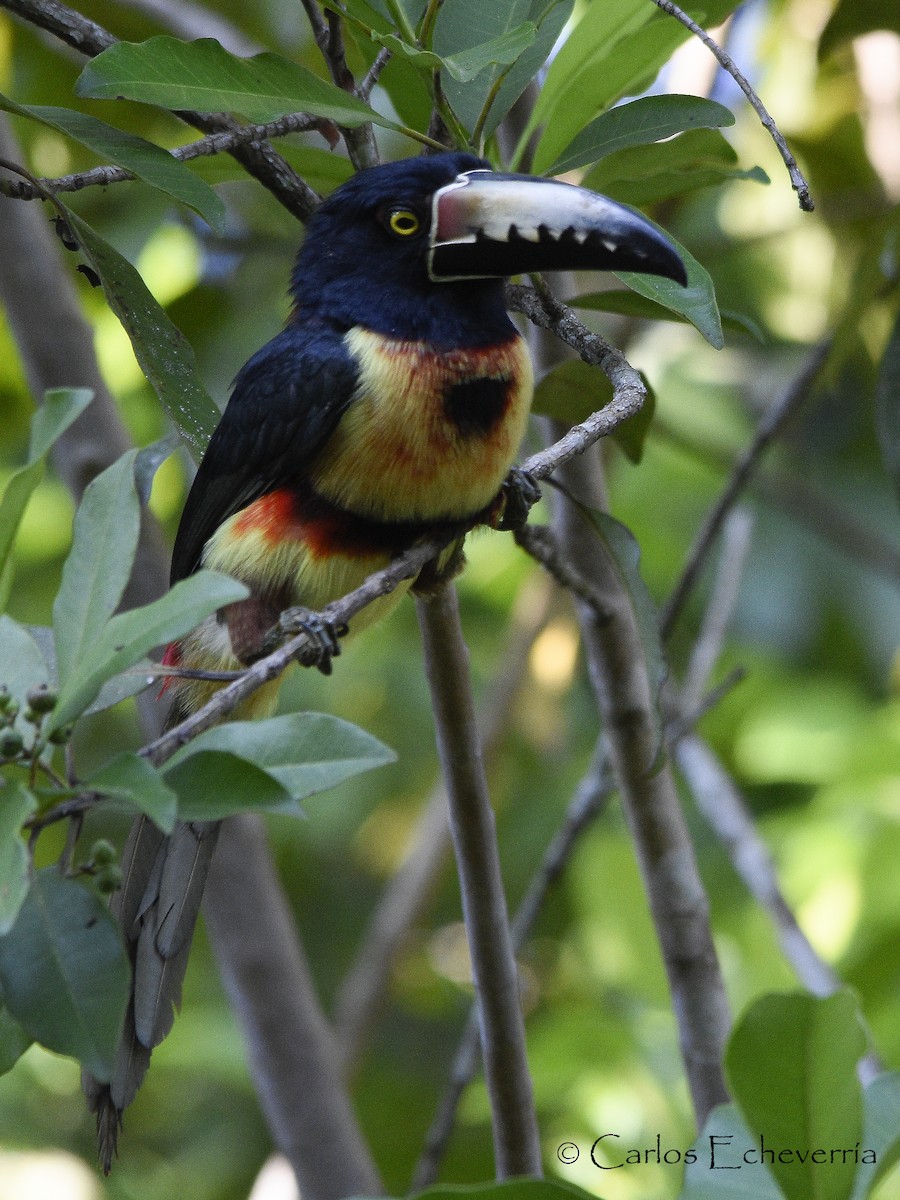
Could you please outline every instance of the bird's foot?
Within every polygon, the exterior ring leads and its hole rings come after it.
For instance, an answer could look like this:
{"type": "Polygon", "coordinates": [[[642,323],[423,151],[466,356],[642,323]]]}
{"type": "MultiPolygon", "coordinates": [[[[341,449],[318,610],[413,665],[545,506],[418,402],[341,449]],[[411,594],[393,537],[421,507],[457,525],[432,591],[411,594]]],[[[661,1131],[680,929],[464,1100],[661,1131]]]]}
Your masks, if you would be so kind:
{"type": "Polygon", "coordinates": [[[508,531],[520,529],[527,523],[530,510],[540,499],[542,494],[538,483],[531,475],[517,467],[512,466],[498,496],[498,510],[495,518],[491,523],[499,530],[508,531]]]}
{"type": "Polygon", "coordinates": [[[273,651],[283,639],[306,633],[310,641],[297,652],[296,661],[305,666],[313,666],[326,676],[332,672],[332,659],[340,655],[340,637],[346,634],[347,626],[336,626],[320,614],[302,606],[296,606],[284,610],[280,615],[277,623],[266,635],[266,648],[268,652],[273,651]]]}

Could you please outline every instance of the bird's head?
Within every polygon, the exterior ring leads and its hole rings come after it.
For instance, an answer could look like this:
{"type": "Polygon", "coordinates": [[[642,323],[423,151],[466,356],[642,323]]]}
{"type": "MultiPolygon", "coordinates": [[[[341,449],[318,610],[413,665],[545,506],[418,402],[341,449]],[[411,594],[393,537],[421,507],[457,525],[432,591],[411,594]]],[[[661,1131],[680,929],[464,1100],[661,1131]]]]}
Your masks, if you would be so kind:
{"type": "Polygon", "coordinates": [[[585,269],[630,271],[661,275],[686,283],[685,267],[671,243],[639,214],[592,191],[552,180],[495,172],[485,161],[465,153],[447,153],[398,161],[360,172],[326,199],[311,219],[292,280],[292,294],[298,314],[315,313],[348,325],[363,324],[390,335],[428,337],[428,328],[446,317],[449,308],[496,306],[505,277],[528,272],[585,269]]]}

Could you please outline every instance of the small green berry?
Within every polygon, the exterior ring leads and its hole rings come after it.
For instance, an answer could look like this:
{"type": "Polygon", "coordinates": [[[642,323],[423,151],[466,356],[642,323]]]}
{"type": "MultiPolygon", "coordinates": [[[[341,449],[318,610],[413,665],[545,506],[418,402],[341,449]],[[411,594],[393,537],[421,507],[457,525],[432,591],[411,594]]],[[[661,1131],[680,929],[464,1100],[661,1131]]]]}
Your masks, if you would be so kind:
{"type": "Polygon", "coordinates": [[[123,877],[120,867],[116,864],[109,864],[96,874],[96,885],[101,894],[108,895],[114,892],[121,886],[123,877]]]}
{"type": "Polygon", "coordinates": [[[112,843],[105,839],[99,839],[93,845],[90,852],[90,860],[97,866],[107,866],[115,862],[116,856],[116,851],[112,843]]]}
{"type": "Polygon", "coordinates": [[[6,685],[0,685],[0,712],[5,711],[10,703],[12,698],[6,685]]]}
{"type": "Polygon", "coordinates": [[[20,734],[15,729],[9,728],[0,731],[0,758],[9,760],[18,757],[21,753],[24,747],[24,743],[20,734]]]}
{"type": "Polygon", "coordinates": [[[73,732],[73,726],[65,726],[52,730],[48,737],[49,742],[54,745],[65,745],[70,739],[73,732]]]}
{"type": "Polygon", "coordinates": [[[25,698],[30,708],[35,713],[43,715],[50,712],[55,707],[58,697],[58,692],[45,683],[30,689],[25,698]]]}

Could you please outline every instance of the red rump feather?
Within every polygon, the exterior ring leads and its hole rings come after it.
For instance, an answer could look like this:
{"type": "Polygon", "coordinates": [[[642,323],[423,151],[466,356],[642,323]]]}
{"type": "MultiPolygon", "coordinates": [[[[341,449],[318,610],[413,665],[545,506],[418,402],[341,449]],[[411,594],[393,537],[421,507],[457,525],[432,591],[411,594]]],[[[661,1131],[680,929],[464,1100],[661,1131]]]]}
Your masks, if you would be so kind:
{"type": "MultiPolygon", "coordinates": [[[[161,661],[162,666],[167,667],[179,667],[182,662],[182,657],[181,644],[177,641],[171,643],[167,646],[161,661]]],[[[163,681],[156,699],[161,699],[165,694],[172,684],[174,680],[175,676],[167,676],[163,681]]]]}

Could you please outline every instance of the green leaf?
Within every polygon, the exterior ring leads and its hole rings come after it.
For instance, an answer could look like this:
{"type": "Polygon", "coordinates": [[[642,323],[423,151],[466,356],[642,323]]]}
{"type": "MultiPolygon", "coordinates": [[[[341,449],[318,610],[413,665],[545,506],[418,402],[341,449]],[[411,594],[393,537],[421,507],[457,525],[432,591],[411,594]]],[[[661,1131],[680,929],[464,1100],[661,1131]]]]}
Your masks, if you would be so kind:
{"type": "Polygon", "coordinates": [[[28,745],[34,729],[24,719],[23,713],[26,706],[26,693],[33,687],[50,682],[47,665],[37,643],[25,628],[4,614],[0,619],[0,683],[6,686],[9,692],[18,702],[21,710],[15,721],[15,727],[28,745]]]}
{"type": "Polygon", "coordinates": [[[367,32],[388,33],[395,29],[395,22],[388,16],[382,6],[378,7],[368,4],[366,0],[345,0],[340,7],[326,0],[322,7],[342,15],[349,15],[357,21],[367,32]]]}
{"type": "Polygon", "coordinates": [[[717,129],[694,129],[668,141],[641,146],[630,146],[609,154],[597,163],[584,178],[582,185],[624,203],[640,207],[650,206],[673,197],[735,179],[750,180],[768,185],[770,179],[760,167],[743,170],[736,167],[737,155],[729,142],[717,129]]]}
{"type": "MultiPolygon", "coordinates": [[[[612,385],[603,373],[579,359],[571,359],[560,364],[547,373],[536,387],[532,407],[533,412],[573,425],[582,422],[591,414],[609,403],[613,395],[612,385]]],[[[638,464],[642,456],[644,443],[655,409],[655,397],[648,385],[647,398],[640,411],[617,427],[611,435],[630,461],[638,464]]]]}
{"type": "Polygon", "coordinates": [[[582,422],[592,413],[601,409],[609,403],[613,395],[612,384],[602,372],[579,359],[571,359],[560,364],[547,373],[536,386],[532,406],[534,413],[556,419],[572,425],[582,422]]]}
{"type": "Polygon", "coordinates": [[[31,422],[29,453],[29,462],[33,462],[44,456],[58,439],[74,422],[82,413],[95,395],[91,389],[79,387],[50,389],[45,392],[43,403],[36,409],[31,422]]]}
{"type": "Polygon", "coordinates": [[[139,534],[140,510],[134,482],[134,463],[138,451],[132,449],[90,482],[75,515],[72,545],[63,568],[61,584],[53,608],[56,661],[60,685],[64,689],[84,660],[93,658],[98,637],[116,610],[129,579],[139,534]]]}
{"type": "Polygon", "coordinates": [[[666,234],[676,247],[685,265],[688,282],[686,288],[671,279],[629,272],[615,272],[616,277],[637,293],[687,318],[713,347],[720,350],[724,345],[724,337],[712,279],[702,265],[681,245],[671,235],[666,234]]]}
{"type": "MultiPolygon", "coordinates": [[[[688,324],[689,320],[685,315],[666,308],[657,302],[635,292],[620,290],[609,290],[595,293],[589,293],[570,298],[567,302],[571,307],[620,314],[647,320],[662,320],[688,324]]],[[[750,334],[763,345],[767,341],[761,327],[743,314],[721,311],[720,316],[723,329],[750,334]]]]}
{"type": "Polygon", "coordinates": [[[736,1101],[751,1131],[764,1137],[768,1146],[794,1150],[791,1156],[776,1155],[770,1168],[788,1200],[846,1200],[852,1190],[855,1167],[853,1161],[813,1161],[813,1151],[854,1145],[862,1135],[862,1099],[856,1068],[866,1042],[854,999],[848,991],[822,999],[802,993],[766,995],[752,1005],[742,1017],[731,1038],[725,1057],[726,1074],[736,1101]]]}
{"type": "Polygon", "coordinates": [[[90,654],[81,659],[76,670],[61,687],[59,700],[47,723],[48,731],[69,724],[95,701],[104,683],[134,665],[150,649],[181,637],[218,608],[247,597],[249,591],[243,584],[212,571],[200,571],[178,583],[166,594],[151,604],[114,616],[93,643],[90,654]]]}
{"type": "Polygon", "coordinates": [[[11,931],[0,940],[0,980],[7,1009],[31,1037],[55,1052],[74,1056],[100,1081],[109,1080],[129,991],[129,969],[116,924],[106,905],[92,891],[61,875],[54,867],[38,872],[11,931]]]}
{"type": "Polygon", "coordinates": [[[863,1092],[863,1118],[862,1151],[871,1151],[875,1161],[861,1162],[857,1170],[851,1200],[863,1200],[900,1160],[900,1072],[885,1072],[870,1082],[863,1092]]]}
{"type": "Polygon", "coordinates": [[[215,40],[206,38],[188,43],[163,34],[139,43],[118,42],[90,60],[75,85],[76,95],[110,99],[124,98],[174,109],[188,109],[203,112],[236,112],[254,122],[265,123],[286,114],[301,111],[351,127],[371,122],[393,129],[399,128],[356,97],[282,56],[267,52],[243,59],[229,53],[215,40]]]}
{"type": "Polygon", "coordinates": [[[219,411],[200,381],[192,349],[184,336],[174,325],[148,289],[137,270],[85,222],[57,198],[55,203],[62,210],[90,265],[100,277],[107,302],[120,321],[129,337],[138,362],[158,397],[196,458],[201,456],[220,417],[219,411]]]}
{"type": "MultiPolygon", "coordinates": [[[[261,721],[230,722],[206,731],[176,753],[166,768],[177,767],[195,753],[217,752],[235,755],[265,770],[287,793],[289,810],[297,811],[297,802],[332,787],[356,775],[394,760],[395,754],[376,738],[354,725],[328,714],[306,712],[282,715],[261,721]]],[[[283,799],[275,807],[284,807],[283,799]]]]}
{"type": "Polygon", "coordinates": [[[179,447],[180,439],[173,433],[139,449],[134,470],[135,484],[139,500],[142,506],[147,506],[150,500],[154,478],[160,467],[179,447]]]}
{"type": "Polygon", "coordinates": [[[435,1185],[413,1195],[409,1200],[488,1200],[603,1200],[596,1194],[587,1192],[576,1186],[559,1179],[542,1179],[519,1178],[507,1180],[463,1185],[435,1185]]]}
{"type": "Polygon", "coordinates": [[[550,111],[538,114],[541,98],[536,106],[532,127],[542,118],[546,123],[535,151],[533,167],[535,173],[544,173],[588,121],[624,96],[639,92],[653,79],[659,68],[685,38],[686,32],[680,24],[670,18],[662,19],[651,18],[647,23],[642,18],[638,30],[618,40],[595,58],[565,89],[557,106],[550,111]]]}
{"type": "Polygon", "coordinates": [[[661,641],[658,616],[655,605],[640,572],[640,546],[628,528],[606,513],[584,507],[579,510],[585,514],[602,541],[611,559],[623,590],[629,599],[645,661],[652,703],[654,745],[651,760],[647,765],[648,772],[652,772],[659,766],[664,749],[663,722],[660,701],[660,694],[668,669],[661,641]]]}
{"type": "MultiPolygon", "coordinates": [[[[454,4],[444,4],[435,23],[433,49],[441,58],[456,61],[489,46],[520,46],[519,52],[501,60],[509,65],[518,59],[516,68],[510,69],[507,84],[515,71],[517,90],[510,94],[504,83],[505,96],[498,96],[491,110],[491,122],[485,129],[489,133],[541,65],[548,52],[540,48],[540,61],[531,63],[533,52],[545,39],[533,31],[547,12],[546,0],[503,0],[489,4],[476,0],[455,0],[454,4]],[[527,64],[528,74],[523,79],[518,64],[527,64]]],[[[464,127],[472,131],[492,89],[505,67],[496,65],[489,69],[481,69],[476,78],[464,83],[451,77],[443,81],[445,94],[464,127]]]]}
{"type": "Polygon", "coordinates": [[[225,205],[215,192],[186,166],[162,148],[142,138],[129,134],[85,113],[65,108],[42,106],[20,105],[0,94],[0,110],[30,118],[63,133],[92,150],[101,157],[129,171],[144,182],[190,208],[206,221],[215,232],[224,233],[225,205]]]}
{"type": "Polygon", "coordinates": [[[172,833],[177,817],[177,796],[166,783],[157,769],[143,757],[130,752],[123,752],[113,758],[84,782],[85,789],[98,792],[110,798],[125,801],[147,816],[166,834],[172,833]]]}
{"type": "Polygon", "coordinates": [[[717,102],[694,96],[668,94],[661,96],[648,96],[618,106],[600,115],[578,133],[547,171],[548,174],[558,174],[591,164],[611,153],[627,147],[657,142],[692,129],[734,125],[734,117],[730,110],[717,102]]]}
{"type": "Polygon", "coordinates": [[[574,9],[575,0],[559,0],[548,5],[541,4],[541,0],[534,0],[528,15],[537,28],[537,33],[534,41],[507,71],[494,99],[485,126],[485,135],[490,137],[533,79],[545,65],[574,9]]]}
{"type": "Polygon", "coordinates": [[[30,497],[43,477],[45,455],[53,444],[78,417],[93,397],[93,391],[83,388],[50,389],[45,395],[44,403],[36,410],[32,418],[29,452],[26,465],[11,476],[0,500],[0,576],[5,572],[10,561],[16,534],[30,497]]]}
{"type": "Polygon", "coordinates": [[[32,495],[44,476],[45,465],[42,459],[31,463],[15,472],[8,481],[0,501],[0,571],[4,580],[1,608],[5,608],[12,579],[12,554],[17,532],[29,501],[32,495]]]}
{"type": "Polygon", "coordinates": [[[900,498],[900,313],[897,318],[885,348],[878,371],[875,398],[876,425],[882,458],[886,471],[900,498]]]}
{"type": "MultiPolygon", "coordinates": [[[[613,4],[588,4],[582,9],[580,17],[548,67],[529,122],[528,135],[540,124],[547,121],[551,113],[560,106],[577,81],[593,76],[596,84],[601,77],[595,68],[629,34],[649,21],[652,12],[642,0],[619,0],[613,4]]],[[[600,108],[605,107],[602,101],[593,108],[593,100],[587,99],[591,109],[584,109],[570,137],[600,108]]]]}
{"type": "Polygon", "coordinates": [[[759,1155],[759,1139],[751,1134],[736,1107],[730,1104],[717,1107],[710,1114],[702,1132],[692,1146],[692,1160],[687,1165],[680,1200],[784,1200],[783,1195],[759,1155]]]}
{"type": "Polygon", "coordinates": [[[29,855],[20,835],[23,823],[37,808],[37,801],[33,794],[17,780],[7,780],[0,794],[0,935],[7,934],[15,921],[29,888],[29,855]]]}
{"type": "MultiPolygon", "coordinates": [[[[143,667],[150,669],[154,666],[148,659],[135,665],[129,673],[113,678],[103,685],[95,701],[83,711],[85,716],[108,709],[114,705],[143,691],[157,681],[140,673],[143,667]]],[[[29,626],[26,630],[39,648],[47,667],[48,680],[54,687],[58,684],[53,630],[47,627],[29,626]]]]}
{"type": "Polygon", "coordinates": [[[269,772],[237,755],[223,751],[201,749],[173,766],[167,765],[163,772],[166,784],[177,794],[179,818],[183,820],[218,820],[240,811],[280,808],[290,803],[291,795],[269,772]]]}
{"type": "Polygon", "coordinates": [[[373,40],[428,71],[439,70],[446,71],[454,80],[467,83],[492,64],[511,64],[535,39],[537,31],[533,23],[529,21],[506,33],[489,41],[444,57],[409,45],[394,34],[373,34],[373,40]]]}
{"type": "Polygon", "coordinates": [[[20,1057],[30,1046],[33,1040],[22,1027],[11,1015],[6,1008],[0,1005],[0,1076],[11,1070],[20,1057]]]}

